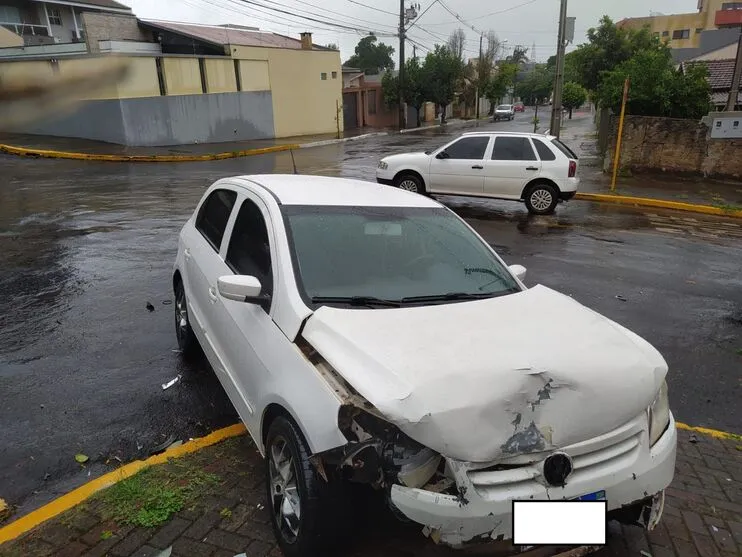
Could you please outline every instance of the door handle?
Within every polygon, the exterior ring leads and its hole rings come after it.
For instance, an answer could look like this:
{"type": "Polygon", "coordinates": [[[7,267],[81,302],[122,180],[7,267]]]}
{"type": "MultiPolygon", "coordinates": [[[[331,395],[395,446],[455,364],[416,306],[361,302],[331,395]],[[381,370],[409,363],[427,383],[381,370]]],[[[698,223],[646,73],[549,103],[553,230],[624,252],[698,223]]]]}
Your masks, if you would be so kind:
{"type": "Polygon", "coordinates": [[[533,171],[537,171],[538,169],[538,167],[537,167],[530,166],[526,168],[526,170],[533,171]]]}
{"type": "Polygon", "coordinates": [[[190,249],[186,248],[184,251],[184,257],[187,259],[191,259],[192,256],[191,253],[190,249]]]}
{"type": "Polygon", "coordinates": [[[472,166],[472,169],[481,169],[485,168],[481,165],[476,165],[472,166]]]}
{"type": "Polygon", "coordinates": [[[212,302],[216,302],[218,298],[216,289],[213,287],[209,287],[208,291],[209,297],[210,298],[212,302]]]}

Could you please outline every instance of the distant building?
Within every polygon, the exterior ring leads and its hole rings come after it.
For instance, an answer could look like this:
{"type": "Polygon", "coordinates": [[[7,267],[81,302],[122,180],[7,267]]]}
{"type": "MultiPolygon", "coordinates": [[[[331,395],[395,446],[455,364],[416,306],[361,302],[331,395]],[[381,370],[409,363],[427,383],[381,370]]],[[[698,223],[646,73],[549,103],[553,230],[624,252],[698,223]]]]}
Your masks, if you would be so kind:
{"type": "Polygon", "coordinates": [[[672,50],[673,57],[678,63],[722,48],[737,42],[742,24],[742,1],[716,0],[698,0],[697,12],[623,19],[617,25],[622,28],[640,29],[647,26],[654,36],[667,43],[672,50]]]}
{"type": "MultiPolygon", "coordinates": [[[[711,91],[711,103],[717,111],[724,110],[728,100],[734,72],[735,64],[735,58],[718,60],[716,59],[701,59],[688,61],[681,63],[681,70],[684,71],[688,66],[699,64],[706,67],[708,74],[708,80],[711,91]]],[[[735,110],[742,110],[742,92],[739,92],[735,110]]]]}
{"type": "Polygon", "coordinates": [[[131,68],[125,80],[93,95],[81,90],[79,110],[22,129],[6,130],[55,136],[84,138],[128,145],[169,145],[235,141],[333,133],[343,129],[343,82],[339,51],[313,44],[311,32],[294,38],[237,25],[202,25],[163,21],[138,20],[127,7],[112,0],[84,0],[44,2],[29,0],[0,0],[0,76],[51,76],[84,67],[91,56],[125,58],[131,68]],[[50,8],[52,17],[46,25],[50,8]]]}

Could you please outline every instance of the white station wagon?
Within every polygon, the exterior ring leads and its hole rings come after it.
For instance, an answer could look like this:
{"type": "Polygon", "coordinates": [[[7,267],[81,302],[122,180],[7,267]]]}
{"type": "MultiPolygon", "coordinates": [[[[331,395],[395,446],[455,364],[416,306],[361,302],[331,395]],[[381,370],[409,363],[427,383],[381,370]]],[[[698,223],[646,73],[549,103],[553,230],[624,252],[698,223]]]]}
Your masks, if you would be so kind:
{"type": "Polygon", "coordinates": [[[475,542],[512,539],[511,500],[605,499],[609,516],[654,527],[662,514],[664,491],[673,478],[677,435],[665,385],[667,366],[660,354],[640,337],[570,298],[543,286],[525,287],[523,267],[509,267],[473,229],[449,209],[427,197],[366,182],[326,177],[269,175],[226,178],[213,184],[181,231],[174,269],[175,322],[179,347],[187,355],[201,347],[265,460],[266,486],[274,531],[285,556],[318,555],[338,536],[340,520],[348,515],[348,482],[373,485],[402,516],[418,523],[434,541],[456,547],[475,542]],[[565,342],[563,330],[580,343],[565,342]]]}
{"type": "Polygon", "coordinates": [[[460,195],[523,201],[531,214],[551,214],[560,201],[568,201],[574,197],[579,185],[577,155],[556,137],[536,134],[535,133],[497,132],[470,132],[431,152],[401,154],[385,157],[379,162],[376,173],[377,182],[422,194],[460,195]]]}

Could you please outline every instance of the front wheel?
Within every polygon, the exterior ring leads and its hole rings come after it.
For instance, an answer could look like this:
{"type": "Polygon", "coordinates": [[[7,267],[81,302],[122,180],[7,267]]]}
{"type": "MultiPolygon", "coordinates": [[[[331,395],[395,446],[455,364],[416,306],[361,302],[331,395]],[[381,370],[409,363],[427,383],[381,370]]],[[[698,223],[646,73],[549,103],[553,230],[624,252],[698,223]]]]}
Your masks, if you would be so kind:
{"type": "Polygon", "coordinates": [[[187,306],[187,302],[183,282],[178,279],[175,289],[175,316],[175,326],[178,346],[182,354],[187,358],[193,357],[199,354],[200,346],[191,326],[187,306]]]}
{"type": "Polygon", "coordinates": [[[421,179],[417,176],[413,174],[403,174],[395,178],[394,186],[400,189],[420,194],[425,194],[425,188],[421,179]]]}
{"type": "Polygon", "coordinates": [[[530,214],[544,215],[553,213],[558,203],[558,194],[555,187],[546,183],[541,183],[530,187],[525,197],[526,206],[530,214]]]}
{"type": "Polygon", "coordinates": [[[344,529],[344,521],[348,516],[345,494],[338,485],[329,483],[322,478],[310,462],[310,451],[296,425],[284,416],[277,416],[269,427],[265,447],[265,460],[267,483],[267,495],[274,533],[285,557],[324,557],[335,545],[344,529]]]}

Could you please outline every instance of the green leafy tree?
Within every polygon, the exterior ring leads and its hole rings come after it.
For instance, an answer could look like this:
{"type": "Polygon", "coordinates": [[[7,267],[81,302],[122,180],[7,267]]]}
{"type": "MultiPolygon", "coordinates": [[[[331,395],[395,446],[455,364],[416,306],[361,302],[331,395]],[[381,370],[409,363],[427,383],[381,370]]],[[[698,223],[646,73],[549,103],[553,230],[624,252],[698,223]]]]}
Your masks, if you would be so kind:
{"type": "Polygon", "coordinates": [[[586,90],[582,86],[577,83],[572,82],[568,82],[564,84],[562,96],[562,105],[569,110],[569,119],[572,119],[573,110],[580,107],[586,102],[588,95],[586,90]]]}
{"type": "Polygon", "coordinates": [[[553,87],[554,79],[554,74],[553,69],[549,68],[545,65],[537,65],[533,71],[528,73],[522,81],[516,83],[515,93],[519,97],[528,105],[540,104],[543,100],[550,96],[553,87]]]}
{"type": "Polygon", "coordinates": [[[658,47],[641,51],[619,65],[612,71],[604,73],[596,96],[600,103],[618,112],[621,106],[624,82],[626,78],[630,78],[631,84],[627,107],[627,113],[639,115],[697,119],[708,112],[710,104],[710,91],[706,76],[706,68],[700,65],[689,66],[685,73],[675,69],[668,48],[658,47]]]}
{"type": "Polygon", "coordinates": [[[355,54],[348,59],[344,65],[355,68],[358,68],[366,74],[376,74],[386,70],[393,70],[395,66],[392,56],[395,51],[393,47],[379,42],[376,36],[372,34],[361,39],[355,49],[355,54]]]}
{"type": "Polygon", "coordinates": [[[513,54],[509,55],[506,59],[508,62],[516,65],[520,65],[529,61],[527,54],[529,50],[520,46],[516,46],[514,49],[513,54]]]}
{"type": "Polygon", "coordinates": [[[487,86],[484,93],[492,105],[497,104],[502,97],[506,94],[508,90],[515,82],[515,78],[519,69],[516,64],[508,62],[501,62],[498,66],[487,86]]]}
{"type": "MultiPolygon", "coordinates": [[[[420,111],[427,99],[428,91],[428,84],[424,73],[424,69],[416,58],[411,58],[406,61],[405,66],[405,80],[402,94],[404,102],[416,109],[417,127],[421,125],[420,111]]],[[[382,92],[385,105],[390,108],[398,105],[399,78],[390,72],[386,72],[382,79],[382,92]]]]}
{"type": "Polygon", "coordinates": [[[331,43],[325,46],[328,48],[334,50],[340,50],[338,45],[335,43],[331,43]]]}
{"type": "Polygon", "coordinates": [[[399,98],[398,96],[399,82],[398,77],[388,71],[384,73],[382,80],[382,93],[384,102],[387,107],[390,108],[397,106],[399,98]]]}
{"type": "Polygon", "coordinates": [[[422,78],[425,84],[428,99],[440,107],[443,115],[441,120],[445,122],[445,108],[453,101],[457,87],[464,73],[464,67],[461,60],[445,46],[436,45],[433,52],[427,54],[422,71],[422,78]]]}

